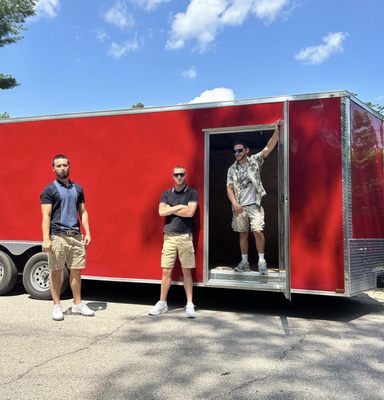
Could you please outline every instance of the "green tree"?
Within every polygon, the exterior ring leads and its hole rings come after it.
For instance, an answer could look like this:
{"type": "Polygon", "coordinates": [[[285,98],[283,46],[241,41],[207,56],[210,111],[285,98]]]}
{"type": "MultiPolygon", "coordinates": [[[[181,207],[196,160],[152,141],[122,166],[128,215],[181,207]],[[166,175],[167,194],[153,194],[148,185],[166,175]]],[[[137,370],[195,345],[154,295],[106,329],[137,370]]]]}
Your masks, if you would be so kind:
{"type": "Polygon", "coordinates": [[[137,103],[132,105],[132,108],[143,108],[145,107],[143,103],[139,102],[137,103]]]}
{"type": "MultiPolygon", "coordinates": [[[[21,32],[24,28],[23,27],[25,20],[35,14],[35,5],[38,0],[0,0],[0,47],[12,44],[22,39],[21,32]]],[[[0,73],[0,89],[11,89],[19,84],[13,76],[0,73]]]]}
{"type": "Polygon", "coordinates": [[[378,104],[373,103],[368,101],[369,102],[365,102],[366,105],[375,110],[380,114],[383,116],[384,116],[384,105],[378,104]]]}
{"type": "MultiPolygon", "coordinates": [[[[376,111],[383,116],[384,116],[384,105],[379,104],[370,102],[371,101],[369,101],[365,102],[366,105],[376,111]]],[[[351,92],[352,95],[356,97],[358,97],[358,93],[354,92],[351,92]]]]}
{"type": "Polygon", "coordinates": [[[2,112],[4,113],[0,113],[0,119],[5,119],[10,117],[8,113],[6,112],[2,112]]]}

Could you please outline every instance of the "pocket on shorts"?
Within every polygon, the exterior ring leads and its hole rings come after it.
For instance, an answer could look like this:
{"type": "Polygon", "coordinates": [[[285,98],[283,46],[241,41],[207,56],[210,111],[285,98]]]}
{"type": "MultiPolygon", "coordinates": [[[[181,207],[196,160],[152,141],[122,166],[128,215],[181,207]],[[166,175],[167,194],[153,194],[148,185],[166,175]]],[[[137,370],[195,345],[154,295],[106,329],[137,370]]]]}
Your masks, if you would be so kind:
{"type": "Polygon", "coordinates": [[[59,239],[61,238],[55,235],[52,235],[51,239],[52,245],[52,250],[56,252],[59,252],[63,250],[65,246],[65,242],[62,242],[64,241],[59,239]]]}
{"type": "Polygon", "coordinates": [[[166,243],[164,242],[162,247],[161,254],[164,254],[166,250],[166,243]]]}

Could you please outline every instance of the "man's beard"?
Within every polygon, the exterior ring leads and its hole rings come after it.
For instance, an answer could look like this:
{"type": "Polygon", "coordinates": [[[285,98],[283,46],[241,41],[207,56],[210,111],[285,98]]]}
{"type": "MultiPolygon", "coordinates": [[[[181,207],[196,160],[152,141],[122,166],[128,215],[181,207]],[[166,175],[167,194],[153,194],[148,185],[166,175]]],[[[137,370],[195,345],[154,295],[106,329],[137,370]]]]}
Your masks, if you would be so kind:
{"type": "Polygon", "coordinates": [[[69,169],[68,171],[64,171],[56,173],[57,177],[57,178],[61,179],[65,179],[69,177],[69,169]]]}

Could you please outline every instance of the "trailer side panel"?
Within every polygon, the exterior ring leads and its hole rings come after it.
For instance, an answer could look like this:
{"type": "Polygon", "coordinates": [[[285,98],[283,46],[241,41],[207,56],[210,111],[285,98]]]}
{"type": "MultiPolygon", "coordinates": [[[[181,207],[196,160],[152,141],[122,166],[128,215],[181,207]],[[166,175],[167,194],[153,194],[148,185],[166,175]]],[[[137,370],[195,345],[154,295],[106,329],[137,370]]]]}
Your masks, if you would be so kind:
{"type": "MultiPolygon", "coordinates": [[[[173,185],[172,168],[176,165],[186,166],[188,173],[188,183],[198,190],[200,205],[197,212],[195,242],[197,267],[195,281],[203,282],[204,137],[203,129],[272,123],[282,116],[282,102],[271,103],[260,104],[135,113],[107,116],[93,116],[5,123],[0,124],[0,140],[3,151],[0,160],[0,203],[2,207],[0,225],[0,240],[41,240],[41,220],[39,197],[42,188],[54,179],[50,163],[53,155],[63,153],[69,156],[71,164],[71,178],[84,187],[87,207],[89,211],[93,242],[89,248],[88,263],[84,276],[124,279],[160,280],[161,275],[160,264],[163,219],[158,216],[158,206],[161,193],[173,185]]],[[[175,268],[173,280],[181,279],[180,268],[175,268]]],[[[223,187],[223,202],[227,202],[223,187]]]]}
{"type": "Polygon", "coordinates": [[[291,270],[291,289],[314,291],[343,292],[344,288],[342,194],[341,120],[341,109],[340,98],[294,101],[289,103],[289,166],[290,210],[291,270]]]}
{"type": "Polygon", "coordinates": [[[354,239],[371,238],[384,238],[384,180],[383,141],[383,121],[360,106],[351,101],[351,170],[352,192],[352,236],[354,239]]]}

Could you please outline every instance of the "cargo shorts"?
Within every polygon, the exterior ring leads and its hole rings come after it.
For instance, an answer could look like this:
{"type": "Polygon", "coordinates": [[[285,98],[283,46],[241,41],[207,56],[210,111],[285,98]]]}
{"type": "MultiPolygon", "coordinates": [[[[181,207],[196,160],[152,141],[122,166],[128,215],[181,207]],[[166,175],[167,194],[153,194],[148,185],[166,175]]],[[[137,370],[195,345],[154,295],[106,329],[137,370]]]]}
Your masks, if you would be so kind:
{"type": "Polygon", "coordinates": [[[83,269],[86,265],[86,248],[81,233],[74,236],[68,236],[64,234],[56,234],[51,236],[52,246],[52,250],[48,252],[48,266],[50,270],[62,270],[66,265],[68,269],[83,269]]]}
{"type": "Polygon", "coordinates": [[[164,234],[164,240],[161,258],[161,267],[170,269],[173,268],[178,255],[182,268],[186,268],[190,269],[195,268],[195,256],[192,238],[192,233],[180,234],[175,233],[173,234],[164,234]]]}
{"type": "Polygon", "coordinates": [[[264,218],[264,211],[263,207],[255,204],[250,204],[252,205],[242,206],[244,211],[237,215],[233,210],[232,227],[233,231],[238,232],[249,232],[249,230],[254,231],[263,231],[265,225],[264,218]]]}

